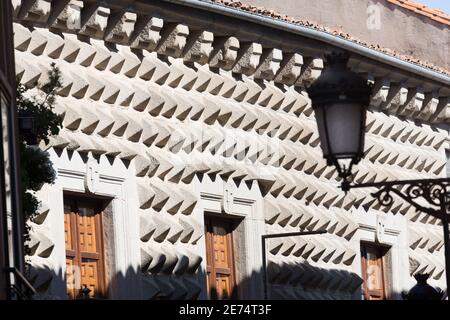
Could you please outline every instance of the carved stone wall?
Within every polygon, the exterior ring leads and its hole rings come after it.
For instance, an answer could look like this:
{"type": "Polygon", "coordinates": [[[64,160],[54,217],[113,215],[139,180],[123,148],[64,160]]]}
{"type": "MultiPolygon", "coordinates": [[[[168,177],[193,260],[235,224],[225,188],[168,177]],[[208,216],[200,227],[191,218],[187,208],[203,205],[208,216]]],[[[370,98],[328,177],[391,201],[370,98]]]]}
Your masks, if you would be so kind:
{"type": "MultiPolygon", "coordinates": [[[[52,151],[53,160],[70,166],[71,156],[58,161],[61,154],[75,154],[103,161],[121,161],[129,174],[130,187],[123,196],[130,203],[126,209],[138,221],[137,252],[127,254],[138,257],[140,298],[194,299],[202,295],[205,270],[201,269],[207,254],[200,250],[204,232],[203,219],[192,214],[202,203],[194,184],[206,177],[215,183],[226,182],[250,190],[258,197],[265,217],[265,233],[286,232],[300,230],[328,230],[325,236],[274,239],[268,242],[268,271],[271,297],[286,299],[359,299],[362,280],[359,253],[361,220],[382,214],[408,226],[402,234],[410,242],[400,250],[408,251],[410,269],[403,275],[393,275],[401,288],[408,288],[414,272],[430,272],[433,284],[444,286],[443,239],[438,221],[418,212],[399,198],[389,208],[381,207],[366,191],[352,190],[346,196],[338,187],[335,169],[327,166],[322,157],[313,110],[304,88],[320,75],[323,65],[321,56],[304,56],[301,50],[289,52],[206,30],[146,13],[125,12],[115,6],[101,7],[90,1],[25,1],[15,0],[16,75],[28,88],[44,80],[52,61],[60,68],[64,84],[58,93],[56,111],[64,117],[61,133],[41,148],[52,151]]],[[[375,90],[367,120],[366,157],[355,169],[355,181],[360,182],[445,176],[445,149],[449,147],[449,133],[438,125],[449,120],[448,98],[428,89],[393,78],[378,76],[383,69],[359,58],[352,58],[351,68],[373,76],[375,90]]],[[[64,261],[64,251],[52,252],[55,240],[46,235],[45,228],[61,228],[58,224],[45,225],[52,198],[45,196],[53,187],[49,186],[42,192],[43,206],[33,226],[32,245],[33,284],[43,293],[47,292],[58,273],[64,275],[64,266],[55,271],[51,261],[64,261]]],[[[56,208],[52,215],[63,215],[56,208]]],[[[52,296],[64,296],[60,290],[52,296]]]]}

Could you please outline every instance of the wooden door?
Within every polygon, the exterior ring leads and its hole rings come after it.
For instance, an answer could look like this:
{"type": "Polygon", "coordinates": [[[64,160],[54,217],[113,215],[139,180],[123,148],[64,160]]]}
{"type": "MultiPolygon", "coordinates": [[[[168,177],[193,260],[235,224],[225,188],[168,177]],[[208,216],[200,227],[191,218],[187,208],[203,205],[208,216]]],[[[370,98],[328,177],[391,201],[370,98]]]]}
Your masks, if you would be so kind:
{"type": "Polygon", "coordinates": [[[64,202],[65,212],[64,217],[65,235],[66,257],[66,270],[67,288],[68,296],[73,299],[82,297],[81,289],[89,288],[89,297],[99,298],[103,296],[105,287],[101,219],[101,207],[99,202],[95,200],[70,197],[65,197],[64,202]]]}
{"type": "Polygon", "coordinates": [[[232,234],[232,222],[227,220],[212,218],[209,217],[205,219],[207,260],[207,280],[208,294],[210,299],[235,299],[236,297],[233,245],[232,234]]]}
{"type": "Polygon", "coordinates": [[[365,244],[361,246],[362,270],[364,283],[363,286],[364,298],[367,300],[383,300],[386,298],[385,281],[383,266],[383,248],[372,245],[365,244]]]}

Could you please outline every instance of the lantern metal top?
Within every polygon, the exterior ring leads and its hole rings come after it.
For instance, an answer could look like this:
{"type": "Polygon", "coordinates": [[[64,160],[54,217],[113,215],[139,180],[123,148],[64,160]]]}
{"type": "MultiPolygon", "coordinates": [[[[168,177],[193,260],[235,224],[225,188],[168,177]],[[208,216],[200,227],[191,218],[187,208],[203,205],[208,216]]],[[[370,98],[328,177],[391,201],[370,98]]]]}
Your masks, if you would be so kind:
{"type": "Polygon", "coordinates": [[[313,103],[312,105],[313,109],[336,103],[358,103],[364,106],[369,104],[371,92],[371,87],[365,78],[354,72],[347,67],[349,56],[348,52],[333,52],[325,56],[325,66],[321,75],[307,90],[310,98],[313,103]]]}

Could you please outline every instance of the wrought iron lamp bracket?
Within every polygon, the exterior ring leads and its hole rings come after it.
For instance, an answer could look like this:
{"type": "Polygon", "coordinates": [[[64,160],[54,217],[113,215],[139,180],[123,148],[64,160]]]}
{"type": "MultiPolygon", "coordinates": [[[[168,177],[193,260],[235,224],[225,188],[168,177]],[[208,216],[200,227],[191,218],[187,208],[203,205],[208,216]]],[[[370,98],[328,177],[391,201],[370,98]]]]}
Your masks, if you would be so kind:
{"type": "Polygon", "coordinates": [[[450,202],[450,178],[444,178],[442,179],[408,180],[400,181],[368,183],[358,184],[350,184],[348,181],[344,180],[341,188],[345,191],[357,188],[377,188],[378,190],[370,194],[374,197],[384,206],[390,206],[394,200],[394,194],[413,206],[418,210],[440,219],[444,222],[449,222],[450,202]],[[430,207],[425,207],[418,202],[424,199],[430,207]]]}

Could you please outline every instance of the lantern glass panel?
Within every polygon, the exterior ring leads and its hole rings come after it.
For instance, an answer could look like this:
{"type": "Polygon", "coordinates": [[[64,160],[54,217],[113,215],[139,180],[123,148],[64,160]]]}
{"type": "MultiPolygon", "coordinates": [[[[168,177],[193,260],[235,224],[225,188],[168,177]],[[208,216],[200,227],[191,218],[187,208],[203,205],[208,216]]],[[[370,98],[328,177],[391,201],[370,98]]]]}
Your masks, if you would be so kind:
{"type": "Polygon", "coordinates": [[[364,123],[365,119],[363,115],[365,109],[359,103],[335,103],[337,104],[328,105],[316,108],[315,111],[318,127],[321,145],[325,158],[344,159],[358,157],[362,152],[361,145],[362,130],[364,130],[364,123]]]}

